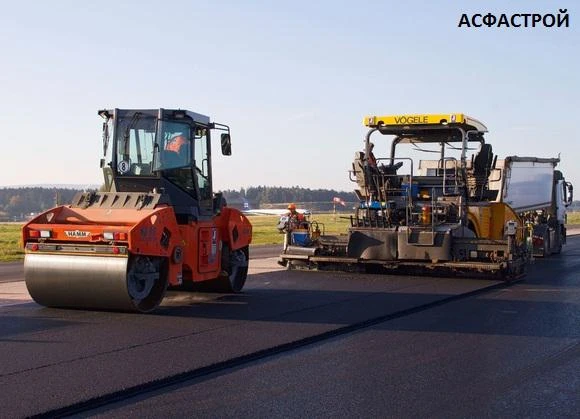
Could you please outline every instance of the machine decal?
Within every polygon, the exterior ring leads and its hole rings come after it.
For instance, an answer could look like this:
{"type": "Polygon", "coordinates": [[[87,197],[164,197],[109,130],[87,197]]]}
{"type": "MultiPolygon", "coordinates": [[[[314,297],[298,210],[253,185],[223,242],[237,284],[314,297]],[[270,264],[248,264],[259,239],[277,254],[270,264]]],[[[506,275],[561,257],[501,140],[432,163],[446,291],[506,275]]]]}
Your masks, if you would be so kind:
{"type": "Polygon", "coordinates": [[[65,231],[65,235],[70,238],[89,238],[91,235],[90,231],[87,231],[76,230],[72,231],[65,231]]]}
{"type": "Polygon", "coordinates": [[[379,127],[386,129],[391,128],[398,129],[403,125],[444,125],[447,123],[460,124],[464,124],[474,130],[482,132],[487,132],[487,128],[480,122],[475,119],[460,113],[456,114],[448,114],[421,114],[399,115],[366,116],[363,121],[366,126],[374,128],[379,127]]]}
{"type": "Polygon", "coordinates": [[[165,228],[164,227],[162,234],[161,233],[160,245],[165,249],[167,249],[168,248],[171,236],[171,233],[169,229],[165,228]]]}
{"type": "Polygon", "coordinates": [[[126,160],[123,160],[118,163],[118,172],[122,174],[126,174],[130,169],[130,162],[126,160]]]}
{"type": "Polygon", "coordinates": [[[403,124],[410,123],[415,124],[428,123],[428,117],[426,116],[400,116],[398,117],[394,117],[395,123],[398,124],[403,124]]]}
{"type": "Polygon", "coordinates": [[[212,228],[211,243],[211,248],[209,258],[209,263],[212,264],[214,263],[217,255],[217,228],[212,228]]]}

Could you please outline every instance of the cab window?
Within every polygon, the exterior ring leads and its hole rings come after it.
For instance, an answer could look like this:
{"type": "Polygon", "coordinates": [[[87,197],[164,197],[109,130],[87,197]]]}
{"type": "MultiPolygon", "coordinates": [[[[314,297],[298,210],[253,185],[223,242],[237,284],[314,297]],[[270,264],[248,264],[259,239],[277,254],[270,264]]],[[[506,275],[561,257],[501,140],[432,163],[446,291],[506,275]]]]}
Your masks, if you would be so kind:
{"type": "Polygon", "coordinates": [[[162,121],[160,125],[160,131],[157,141],[160,152],[158,161],[156,165],[156,170],[165,170],[184,167],[189,167],[191,163],[191,128],[188,124],[170,121],[162,121]]]}

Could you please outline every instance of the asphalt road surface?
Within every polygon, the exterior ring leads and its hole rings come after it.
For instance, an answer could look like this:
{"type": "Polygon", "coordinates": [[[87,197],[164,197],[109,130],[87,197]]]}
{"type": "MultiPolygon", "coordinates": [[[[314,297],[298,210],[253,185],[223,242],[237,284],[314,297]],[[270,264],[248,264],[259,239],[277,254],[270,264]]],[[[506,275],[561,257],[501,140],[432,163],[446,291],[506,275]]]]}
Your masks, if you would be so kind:
{"type": "Polygon", "coordinates": [[[176,417],[188,411],[200,417],[437,417],[445,418],[484,417],[578,417],[580,405],[580,244],[576,239],[563,256],[535,262],[533,271],[524,282],[381,323],[357,332],[257,362],[227,373],[216,374],[156,392],[141,399],[133,399],[93,412],[108,418],[161,416],[176,417]]]}
{"type": "Polygon", "coordinates": [[[150,315],[47,309],[31,303],[0,308],[0,401],[2,417],[18,417],[44,413],[58,418],[69,415],[109,417],[400,417],[575,417],[580,409],[580,278],[580,239],[571,238],[562,255],[536,261],[525,280],[509,287],[497,282],[456,278],[392,277],[338,273],[287,272],[276,268],[275,259],[254,260],[245,293],[239,295],[174,293],[168,297],[158,312],[150,315]]]}
{"type": "Polygon", "coordinates": [[[137,417],[181,417],[186,411],[197,417],[418,417],[462,418],[469,417],[521,417],[534,418],[557,417],[577,417],[580,410],[580,323],[578,282],[568,288],[537,283],[520,285],[381,324],[351,335],[258,362],[226,373],[218,373],[92,411],[97,417],[114,418],[137,417]],[[571,288],[576,288],[569,297],[561,298],[571,288]]]}
{"type": "Polygon", "coordinates": [[[277,257],[281,253],[282,249],[282,244],[277,245],[264,245],[250,246],[250,259],[259,259],[273,257],[277,257]]]}
{"type": "Polygon", "coordinates": [[[14,282],[23,280],[23,266],[22,262],[12,262],[8,263],[0,263],[0,283],[7,282],[14,282]]]}

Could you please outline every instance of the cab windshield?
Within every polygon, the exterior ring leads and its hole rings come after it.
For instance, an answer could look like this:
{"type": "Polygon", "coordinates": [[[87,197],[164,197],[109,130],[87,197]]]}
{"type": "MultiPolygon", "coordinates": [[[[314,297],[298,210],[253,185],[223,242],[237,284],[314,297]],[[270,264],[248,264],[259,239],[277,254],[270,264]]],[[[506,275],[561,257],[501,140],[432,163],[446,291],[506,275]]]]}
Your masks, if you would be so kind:
{"type": "Polygon", "coordinates": [[[121,176],[152,176],[152,170],[156,132],[156,118],[139,113],[135,113],[132,117],[122,118],[117,121],[115,140],[117,144],[116,151],[116,173],[121,176]]]}
{"type": "Polygon", "coordinates": [[[157,118],[137,112],[130,117],[120,118],[117,123],[115,140],[117,144],[116,153],[116,174],[122,176],[152,176],[155,171],[175,169],[189,166],[191,162],[191,150],[190,141],[191,129],[189,125],[185,123],[170,121],[161,121],[157,122],[157,118]]]}

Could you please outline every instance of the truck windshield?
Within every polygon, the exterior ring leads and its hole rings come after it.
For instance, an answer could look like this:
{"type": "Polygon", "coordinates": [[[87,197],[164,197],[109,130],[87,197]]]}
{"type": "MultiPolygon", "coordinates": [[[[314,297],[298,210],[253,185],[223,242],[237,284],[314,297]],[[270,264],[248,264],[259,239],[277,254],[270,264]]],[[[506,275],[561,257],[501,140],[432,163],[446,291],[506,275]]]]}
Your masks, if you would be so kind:
{"type": "Polygon", "coordinates": [[[156,118],[144,115],[138,112],[130,117],[122,118],[117,121],[117,126],[115,138],[116,144],[116,173],[121,176],[151,176],[154,150],[156,126],[156,118]]]}

